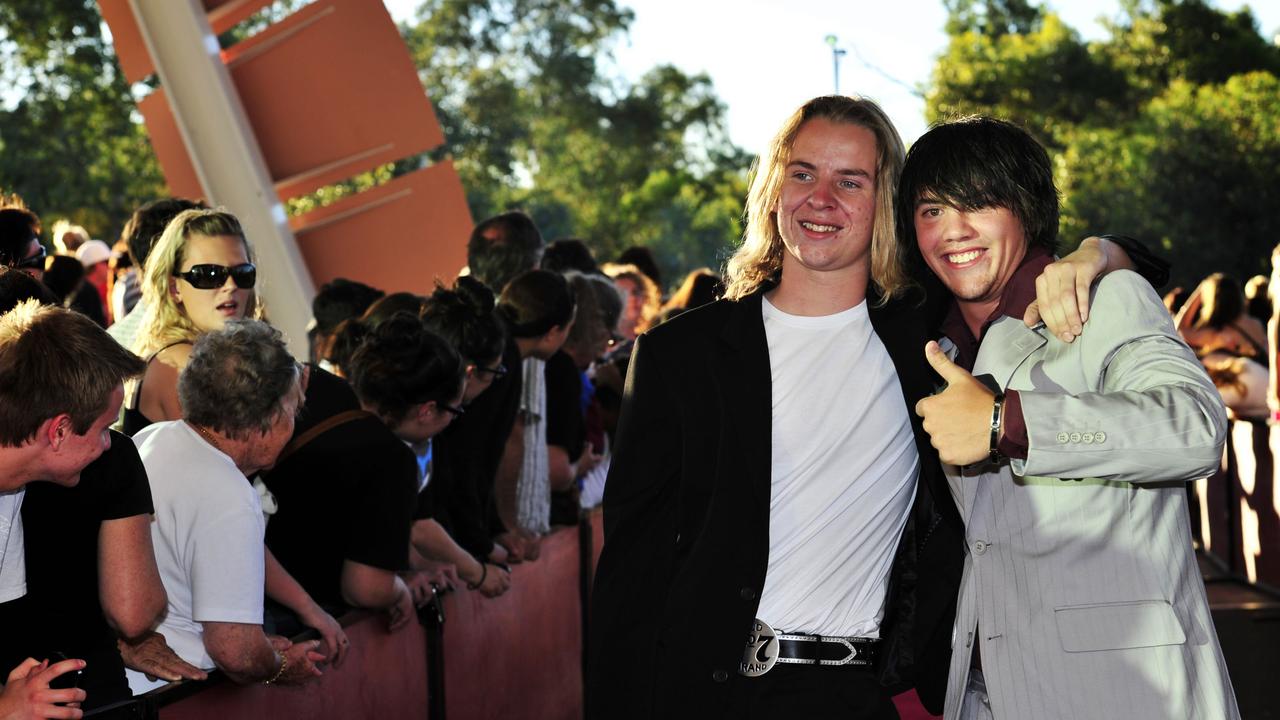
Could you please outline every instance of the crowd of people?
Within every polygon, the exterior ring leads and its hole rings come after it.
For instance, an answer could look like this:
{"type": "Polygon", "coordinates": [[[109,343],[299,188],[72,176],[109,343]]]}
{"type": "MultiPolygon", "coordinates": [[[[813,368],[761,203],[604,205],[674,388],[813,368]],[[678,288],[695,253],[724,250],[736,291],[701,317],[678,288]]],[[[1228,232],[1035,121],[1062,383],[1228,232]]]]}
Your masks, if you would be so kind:
{"type": "Polygon", "coordinates": [[[1267,407],[1267,333],[1230,277],[1211,276],[1174,312],[1155,295],[1169,268],[1129,237],[1097,236],[1057,261],[1058,197],[1047,152],[1023,129],[993,118],[967,118],[936,125],[907,152],[889,120],[871,100],[836,96],[812,99],[789,118],[753,171],[744,240],[721,277],[706,268],[689,274],[666,299],[656,259],[639,247],[601,264],[579,238],[546,243],[531,217],[514,210],[480,221],[467,241],[467,270],[421,295],[339,278],[318,289],[305,362],[292,356],[259,296],[255,249],[231,210],[175,198],[147,202],[126,223],[115,253],[70,227],[47,253],[38,216],[11,195],[0,209],[0,559],[0,664],[13,669],[0,695],[0,717],[63,717],[217,669],[235,682],[301,685],[346,661],[350,642],[335,617],[350,607],[384,613],[393,633],[442,588],[499,597],[512,588],[511,564],[537,561],[544,536],[603,502],[606,536],[593,595],[588,710],[594,717],[897,717],[888,693],[915,685],[923,702],[952,718],[1107,717],[1136,706],[1162,717],[1235,717],[1237,712],[1193,555],[1183,482],[1211,472],[1222,455],[1227,407],[1247,418],[1267,407]],[[290,642],[309,627],[317,639],[290,642]]]}
{"type": "Polygon", "coordinates": [[[657,264],[643,247],[616,262],[598,263],[586,243],[570,238],[546,244],[532,219],[516,211],[479,222],[467,245],[468,269],[424,294],[385,291],[354,279],[337,279],[321,287],[314,298],[308,358],[294,359],[256,291],[261,277],[252,244],[232,211],[170,197],[146,203],[126,222],[115,250],[63,221],[47,249],[39,216],[11,194],[0,209],[0,621],[5,630],[0,662],[12,671],[0,697],[0,717],[72,717],[179,679],[203,679],[215,668],[236,682],[299,685],[344,662],[350,643],[335,617],[351,607],[383,612],[394,633],[435,593],[451,589],[497,598],[511,589],[511,564],[537,561],[541,539],[556,525],[571,524],[601,500],[632,342],[656,322],[716,298],[717,277],[699,270],[663,305],[657,264]],[[292,644],[288,639],[309,628],[318,638],[292,644]]]}
{"type": "MultiPolygon", "coordinates": [[[[1237,279],[1223,273],[1212,273],[1189,293],[1179,286],[1166,294],[1164,300],[1182,337],[1202,361],[1232,417],[1254,421],[1272,419],[1280,408],[1268,339],[1276,327],[1270,294],[1271,278],[1262,275],[1254,276],[1243,287],[1237,279]]],[[[1279,246],[1272,259],[1275,264],[1280,256],[1279,246]]]]}

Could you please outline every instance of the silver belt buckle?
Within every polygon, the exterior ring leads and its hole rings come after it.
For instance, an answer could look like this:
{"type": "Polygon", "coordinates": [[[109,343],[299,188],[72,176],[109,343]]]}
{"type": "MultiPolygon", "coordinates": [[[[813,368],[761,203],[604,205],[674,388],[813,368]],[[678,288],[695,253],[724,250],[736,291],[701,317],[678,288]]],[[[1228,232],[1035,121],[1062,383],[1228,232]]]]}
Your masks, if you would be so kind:
{"type": "Polygon", "coordinates": [[[747,641],[739,671],[741,675],[749,677],[758,677],[764,675],[777,663],[779,654],[779,643],[777,634],[771,626],[759,619],[755,619],[747,641]]]}

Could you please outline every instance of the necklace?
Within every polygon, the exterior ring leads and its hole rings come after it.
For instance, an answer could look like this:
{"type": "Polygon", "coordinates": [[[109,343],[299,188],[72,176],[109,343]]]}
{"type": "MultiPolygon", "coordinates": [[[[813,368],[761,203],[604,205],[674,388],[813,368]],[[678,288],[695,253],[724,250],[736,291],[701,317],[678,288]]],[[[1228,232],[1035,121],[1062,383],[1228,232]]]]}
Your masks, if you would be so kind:
{"type": "Polygon", "coordinates": [[[223,454],[227,454],[215,436],[209,431],[201,426],[188,422],[188,425],[194,429],[198,434],[217,450],[223,454]]]}

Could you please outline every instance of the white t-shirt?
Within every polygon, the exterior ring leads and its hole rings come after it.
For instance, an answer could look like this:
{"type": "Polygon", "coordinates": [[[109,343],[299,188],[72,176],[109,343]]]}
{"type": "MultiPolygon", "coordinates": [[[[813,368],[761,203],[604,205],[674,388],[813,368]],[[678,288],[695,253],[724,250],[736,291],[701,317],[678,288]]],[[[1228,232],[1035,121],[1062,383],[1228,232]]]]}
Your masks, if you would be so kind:
{"type": "Polygon", "coordinates": [[[6,602],[20,598],[26,595],[24,538],[21,511],[25,490],[20,488],[15,490],[0,493],[0,603],[6,602]]]}
{"type": "Polygon", "coordinates": [[[849,310],[822,317],[792,316],[779,310],[765,299],[763,311],[772,375],[772,455],[770,543],[767,573],[757,616],[779,631],[842,636],[878,637],[891,565],[914,497],[919,461],[901,387],[891,358],[872,328],[865,301],[849,310]]]}
{"type": "Polygon", "coordinates": [[[151,527],[155,556],[168,599],[167,614],[157,629],[182,659],[205,670],[215,667],[203,644],[201,623],[210,621],[263,624],[264,572],[264,520],[257,492],[229,457],[209,444],[182,420],[151,424],[134,437],[151,485],[156,517],[151,527]]]}

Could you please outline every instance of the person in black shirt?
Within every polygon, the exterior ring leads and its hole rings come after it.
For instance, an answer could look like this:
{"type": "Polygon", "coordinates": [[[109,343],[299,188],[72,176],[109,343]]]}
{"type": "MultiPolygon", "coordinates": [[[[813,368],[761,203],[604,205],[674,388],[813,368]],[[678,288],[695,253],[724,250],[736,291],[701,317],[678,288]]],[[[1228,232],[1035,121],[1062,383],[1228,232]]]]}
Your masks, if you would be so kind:
{"type": "MultiPolygon", "coordinates": [[[[121,656],[117,649],[117,633],[136,642],[148,636],[164,607],[165,596],[156,567],[149,526],[153,510],[148,479],[132,440],[111,430],[111,447],[81,472],[80,482],[74,488],[39,482],[28,487],[22,513],[26,541],[27,595],[6,613],[6,639],[0,667],[11,667],[26,657],[78,657],[88,661],[78,685],[88,693],[82,708],[88,710],[131,697],[121,656]]],[[[204,679],[205,673],[170,654],[164,665],[148,665],[142,669],[170,679],[204,679]]]]}
{"type": "MultiPolygon", "coordinates": [[[[432,440],[432,457],[429,481],[419,494],[414,530],[414,545],[425,556],[451,555],[459,577],[470,587],[489,597],[498,597],[509,588],[509,573],[482,552],[486,544],[492,545],[475,484],[469,481],[470,464],[475,460],[458,452],[457,442],[463,436],[468,417],[459,417],[432,440]]],[[[429,329],[449,342],[461,355],[465,364],[466,384],[461,403],[470,412],[476,400],[511,370],[502,361],[506,332],[495,311],[495,298],[490,290],[474,278],[464,276],[457,280],[452,291],[439,285],[423,306],[423,319],[429,329]]]]}
{"type": "Polygon", "coordinates": [[[274,468],[264,475],[264,482],[276,498],[279,509],[268,524],[265,541],[280,562],[318,603],[334,612],[346,606],[388,610],[397,629],[413,615],[408,590],[395,573],[408,570],[409,528],[416,495],[416,462],[404,444],[397,441],[374,415],[361,411],[358,399],[344,380],[316,367],[311,368],[306,390],[306,400],[293,437],[274,468]]]}

